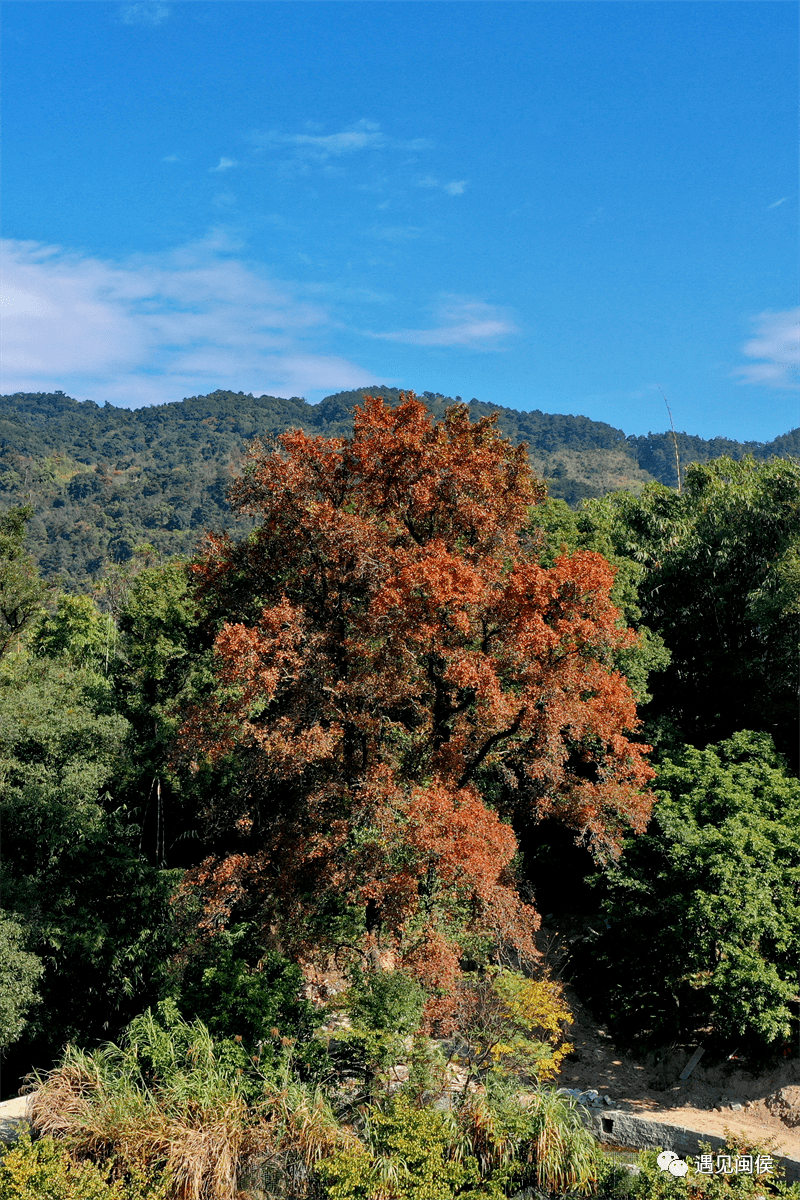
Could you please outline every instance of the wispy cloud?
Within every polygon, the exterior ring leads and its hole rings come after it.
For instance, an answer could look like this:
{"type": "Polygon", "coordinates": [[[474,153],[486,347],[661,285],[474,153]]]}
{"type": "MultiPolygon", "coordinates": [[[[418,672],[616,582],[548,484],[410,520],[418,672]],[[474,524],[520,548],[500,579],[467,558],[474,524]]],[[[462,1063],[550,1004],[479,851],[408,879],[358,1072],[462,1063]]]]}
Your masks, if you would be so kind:
{"type": "Polygon", "coordinates": [[[436,323],[434,327],[425,329],[411,329],[369,334],[376,338],[411,345],[438,347],[458,346],[478,350],[490,350],[499,349],[502,338],[519,331],[505,310],[483,302],[459,297],[447,296],[442,299],[435,312],[436,323]]]}
{"type": "Polygon", "coordinates": [[[137,0],[137,2],[122,4],[118,10],[120,19],[123,24],[156,27],[165,23],[171,15],[171,10],[169,6],[156,0],[137,0]]]}
{"type": "Polygon", "coordinates": [[[222,156],[216,166],[210,169],[211,172],[223,172],[239,165],[237,160],[222,156]]]}
{"type": "Polygon", "coordinates": [[[789,197],[784,197],[767,206],[766,212],[767,211],[778,207],[787,201],[789,197]]]}
{"type": "Polygon", "coordinates": [[[384,133],[378,124],[369,120],[363,119],[354,125],[342,131],[325,134],[320,132],[293,134],[285,134],[274,131],[253,132],[249,139],[259,147],[282,147],[290,151],[294,158],[321,163],[366,151],[387,149],[418,150],[431,147],[432,143],[427,139],[402,140],[394,138],[384,133]]]}
{"type": "Polygon", "coordinates": [[[436,178],[429,176],[425,176],[417,181],[417,186],[424,188],[439,189],[452,196],[462,195],[466,187],[466,180],[456,180],[448,182],[441,182],[436,178]]]}
{"type": "Polygon", "coordinates": [[[424,231],[420,227],[400,225],[394,226],[376,224],[366,230],[367,234],[372,237],[385,241],[394,242],[401,242],[413,240],[421,236],[424,231]]]}
{"type": "Polygon", "coordinates": [[[167,163],[172,163],[180,161],[177,155],[172,154],[172,155],[163,156],[161,161],[167,163]]]}
{"type": "Polygon", "coordinates": [[[305,299],[299,287],[273,281],[241,258],[241,247],[221,233],[159,255],[138,255],[119,261],[104,260],[33,242],[3,242],[3,392],[62,389],[74,395],[129,406],[170,401],[222,387],[283,395],[300,394],[323,388],[332,391],[371,383],[371,375],[353,363],[326,352],[325,340],[332,321],[326,308],[305,299]]]}
{"type": "Polygon", "coordinates": [[[734,372],[741,382],[781,389],[794,388],[798,386],[798,372],[800,368],[800,307],[777,312],[764,312],[752,319],[756,335],[743,345],[742,354],[757,361],[743,365],[734,372]]]}

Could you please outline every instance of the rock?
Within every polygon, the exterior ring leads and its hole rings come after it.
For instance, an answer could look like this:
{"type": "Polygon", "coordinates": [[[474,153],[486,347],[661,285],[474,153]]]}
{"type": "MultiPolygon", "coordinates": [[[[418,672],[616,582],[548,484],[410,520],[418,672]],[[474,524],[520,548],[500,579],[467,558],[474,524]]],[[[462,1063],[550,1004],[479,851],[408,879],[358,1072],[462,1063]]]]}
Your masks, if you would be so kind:
{"type": "Polygon", "coordinates": [[[766,1104],[771,1113],[777,1116],[787,1125],[792,1128],[800,1126],[800,1086],[790,1085],[782,1088],[766,1098],[766,1104]]]}

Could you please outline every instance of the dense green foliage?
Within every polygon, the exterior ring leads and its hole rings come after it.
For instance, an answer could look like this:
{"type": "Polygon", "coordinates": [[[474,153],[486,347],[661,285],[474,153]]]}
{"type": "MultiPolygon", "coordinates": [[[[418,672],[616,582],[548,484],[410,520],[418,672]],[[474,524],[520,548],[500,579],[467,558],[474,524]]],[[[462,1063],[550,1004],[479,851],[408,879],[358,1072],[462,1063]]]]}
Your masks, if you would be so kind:
{"type": "Polygon", "coordinates": [[[32,558],[24,546],[26,527],[33,514],[32,506],[17,506],[0,515],[0,658],[18,643],[24,631],[39,611],[45,594],[45,589],[38,575],[32,558]]]}
{"type": "MultiPolygon", "coordinates": [[[[46,578],[57,578],[72,589],[86,589],[115,562],[127,562],[141,543],[151,543],[159,555],[190,554],[205,529],[231,529],[235,525],[226,501],[226,491],[241,463],[245,446],[256,436],[273,435],[294,427],[324,437],[348,436],[352,428],[352,408],[370,390],[396,404],[401,393],[393,387],[337,393],[314,406],[296,397],[289,399],[220,391],[170,404],[132,410],[79,402],[61,393],[0,396],[0,509],[30,500],[35,512],[29,531],[29,545],[46,578]]],[[[473,421],[497,410],[500,431],[514,442],[526,441],[534,469],[549,481],[550,494],[572,504],[622,488],[639,487],[653,478],[674,487],[675,463],[671,437],[662,433],[627,439],[622,431],[584,417],[513,410],[472,400],[469,406],[473,421]]],[[[800,452],[800,434],[796,431],[765,445],[677,435],[683,464],[706,461],[724,453],[737,459],[750,452],[760,459],[800,452]]],[[[421,397],[438,419],[453,400],[428,391],[421,397]]]]}
{"type": "Polygon", "coordinates": [[[633,1023],[640,1037],[659,1043],[709,1027],[720,1045],[752,1049],[789,1041],[800,957],[800,781],[789,775],[766,734],[742,733],[702,751],[688,747],[661,762],[658,779],[661,798],[648,834],[630,842],[621,861],[602,879],[601,931],[587,945],[583,987],[618,1030],[633,1023]]]}
{"type": "Polygon", "coordinates": [[[40,998],[36,989],[44,968],[38,957],[25,949],[25,931],[22,925],[8,913],[0,911],[0,1051],[18,1040],[26,1025],[31,1009],[40,998]]]}
{"type": "MultiPolygon", "coordinates": [[[[268,758],[248,746],[208,753],[185,739],[187,712],[236,713],[246,641],[225,668],[216,637],[238,638],[292,582],[295,604],[311,571],[328,586],[334,558],[304,560],[298,579],[270,553],[255,573],[257,538],[245,518],[229,553],[241,569],[222,586],[198,584],[209,560],[187,558],[201,528],[235,529],[224,493],[250,436],[298,425],[315,434],[349,434],[353,392],[318,405],[219,393],[155,410],[101,410],[63,397],[10,398],[0,428],[4,469],[0,524],[0,790],[4,867],[0,936],[0,1037],[7,1094],[30,1067],[60,1064],[48,1086],[56,1141],[24,1142],[0,1163],[0,1196],[142,1200],[181,1194],[164,1169],[198,1175],[216,1198],[253,1183],[297,1200],[443,1200],[509,1196],[523,1186],[617,1197],[711,1200],[759,1195],[743,1175],[730,1187],[698,1177],[668,1178],[644,1155],[637,1178],[614,1183],[569,1101],[542,1087],[569,1051],[569,1017],[561,987],[510,951],[504,935],[468,932],[487,896],[536,898],[542,912],[570,911],[592,929],[572,963],[577,988],[624,1042],[702,1039],[711,1057],[737,1049],[759,1062],[797,1043],[800,982],[800,785],[797,778],[797,651],[800,610],[800,468],[787,438],[769,447],[679,443],[696,458],[679,492],[668,486],[671,445],[583,421],[503,410],[500,427],[542,455],[618,455],[661,476],[636,494],[598,485],[578,510],[557,496],[524,510],[519,534],[535,580],[572,555],[615,572],[607,625],[634,631],[591,651],[612,680],[627,679],[646,725],[631,737],[651,742],[657,802],[648,828],[601,861],[573,842],[551,863],[545,791],[526,811],[519,802],[520,777],[487,761],[476,774],[476,803],[427,808],[428,830],[413,810],[383,808],[385,776],[376,776],[374,807],[353,823],[322,876],[321,866],[347,813],[344,783],[331,790],[325,821],[301,830],[310,863],[298,894],[313,913],[314,938],[303,941],[280,901],[266,910],[257,893],[275,862],[252,854],[255,834],[320,791],[323,770],[303,743],[299,786],[276,740],[268,758]],[[473,871],[453,913],[438,905],[436,888],[450,868],[473,871]],[[91,1098],[81,1128],[56,1124],[66,1094],[91,1098]],[[407,960],[385,952],[390,900],[408,946],[407,960]],[[497,847],[513,844],[511,820],[522,848],[494,893],[497,847]],[[379,863],[367,892],[348,873],[356,859],[379,863]],[[187,883],[205,869],[213,879],[217,909],[187,883]],[[456,960],[443,954],[446,921],[461,922],[456,960]],[[548,869],[561,875],[542,908],[541,877],[548,869]],[[35,561],[69,586],[45,587],[35,561]],[[420,946],[427,948],[426,971],[413,971],[420,946]],[[432,854],[427,872],[416,875],[420,851],[432,854]]],[[[313,667],[319,685],[285,723],[288,738],[308,719],[321,728],[326,679],[313,667]]],[[[254,669],[254,721],[260,717],[275,666],[266,654],[254,669]]],[[[575,744],[569,767],[589,786],[599,780],[590,746],[575,744]]],[[[313,621],[282,655],[285,668],[315,652],[313,621]]],[[[445,747],[475,694],[470,677],[442,729],[445,747]]],[[[390,708],[407,761],[421,723],[390,708]]],[[[364,601],[366,575],[348,583],[353,611],[364,601]]],[[[295,615],[286,607],[274,623],[286,638],[295,615]]],[[[764,1195],[798,1194],[761,1180],[764,1195]]],[[[426,394],[428,407],[443,412],[445,398],[426,394]]]]}
{"type": "MultiPolygon", "coordinates": [[[[43,1002],[32,1011],[25,1037],[42,1051],[57,1049],[67,1038],[99,1037],[104,1028],[119,1026],[139,1009],[159,968],[165,945],[158,930],[163,927],[171,879],[147,863],[139,853],[130,819],[109,788],[123,752],[128,728],[124,717],[115,710],[108,680],[90,666],[77,666],[62,654],[56,659],[20,654],[4,658],[0,680],[0,810],[2,816],[4,861],[3,904],[24,929],[27,949],[38,956],[45,968],[39,987],[43,1002]]],[[[45,620],[42,637],[49,638],[54,626],[45,620]]],[[[81,638],[75,655],[82,658],[87,650],[81,638]]],[[[101,630],[105,618],[96,613],[101,630]]]]}
{"type": "Polygon", "coordinates": [[[796,769],[798,749],[797,675],[800,634],[800,462],[790,459],[761,463],[750,457],[739,462],[724,458],[688,470],[682,495],[653,483],[638,498],[624,492],[588,504],[579,519],[608,540],[615,556],[637,564],[640,571],[638,598],[642,621],[662,636],[671,660],[658,684],[658,693],[644,714],[665,732],[665,723],[675,726],[678,738],[699,746],[727,737],[741,729],[765,730],[796,769]]]}
{"type": "Polygon", "coordinates": [[[256,929],[246,923],[225,930],[195,954],[183,973],[176,999],[181,1011],[187,1016],[204,1023],[215,1038],[234,1040],[257,1058],[260,1068],[265,1071],[275,1064],[284,1047],[292,1046],[296,1065],[307,1074],[325,1068],[327,1060],[320,1042],[312,1042],[312,1036],[321,1019],[309,1002],[300,997],[302,974],[299,967],[274,950],[264,952],[256,929]]]}

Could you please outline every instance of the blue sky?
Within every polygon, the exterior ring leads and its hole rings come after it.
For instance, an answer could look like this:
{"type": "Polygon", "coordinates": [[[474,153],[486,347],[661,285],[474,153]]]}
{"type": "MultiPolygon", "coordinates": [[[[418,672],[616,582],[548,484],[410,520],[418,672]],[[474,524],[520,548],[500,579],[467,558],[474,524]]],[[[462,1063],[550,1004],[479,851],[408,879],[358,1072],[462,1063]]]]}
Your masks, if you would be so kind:
{"type": "Polygon", "coordinates": [[[61,389],[78,398],[136,407],[221,388],[319,399],[333,391],[375,383],[439,392],[527,409],[584,414],[637,434],[666,428],[665,392],[680,430],[764,441],[798,425],[797,6],[789,0],[711,2],[643,0],[443,0],[212,0],[4,0],[3,392],[61,389]]]}

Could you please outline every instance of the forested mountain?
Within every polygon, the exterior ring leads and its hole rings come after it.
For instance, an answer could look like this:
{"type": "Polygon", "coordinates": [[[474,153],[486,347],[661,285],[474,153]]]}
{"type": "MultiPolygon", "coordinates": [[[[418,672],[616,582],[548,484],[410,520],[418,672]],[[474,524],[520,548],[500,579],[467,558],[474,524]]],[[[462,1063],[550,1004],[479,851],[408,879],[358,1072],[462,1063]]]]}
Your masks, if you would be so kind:
{"type": "MultiPolygon", "coordinates": [[[[43,573],[77,589],[101,575],[107,562],[127,562],[137,545],[149,542],[161,556],[191,552],[203,530],[228,528],[234,523],[225,496],[248,443],[258,435],[276,434],[293,427],[326,437],[350,435],[352,407],[371,391],[396,405],[400,390],[378,387],[338,393],[313,406],[299,397],[285,398],[220,391],[174,403],[131,410],[77,401],[61,392],[0,396],[0,509],[30,501],[36,513],[28,532],[29,545],[43,573]]],[[[473,420],[497,410],[499,430],[516,443],[527,442],[534,472],[547,480],[550,494],[575,506],[580,500],[623,489],[637,490],[654,478],[674,487],[676,481],[674,445],[669,433],[627,438],[622,431],[585,417],[520,411],[488,405],[473,398],[468,406],[473,420]]],[[[720,438],[709,441],[678,433],[682,466],[726,455],[738,460],[748,453],[760,458],[800,454],[800,429],[769,443],[740,443],[720,438]]],[[[457,399],[426,391],[421,398],[438,419],[457,399]]]]}
{"type": "MultiPolygon", "coordinates": [[[[23,1196],[71,1200],[231,1200],[246,1194],[301,1200],[377,1200],[386,1178],[404,1181],[391,1200],[510,1200],[530,1185],[539,1195],[654,1200],[657,1165],[643,1157],[637,1177],[613,1178],[575,1103],[551,1088],[597,1066],[570,1035],[573,1015],[565,979],[620,1048],[675,1065],[702,1042],[705,1069],[776,1081],[798,1041],[800,829],[796,687],[800,571],[800,460],[723,456],[686,469],[681,492],[655,481],[571,507],[547,496],[520,448],[459,407],[437,424],[421,402],[365,401],[348,437],[325,445],[290,436],[281,456],[256,445],[245,472],[234,470],[261,406],[261,428],[328,413],[331,429],[346,428],[352,393],[319,406],[224,395],[135,414],[38,398],[26,428],[37,453],[8,450],[46,520],[61,519],[65,536],[44,551],[70,551],[70,521],[105,566],[103,598],[45,585],[25,545],[31,505],[0,511],[0,796],[4,865],[0,917],[0,1056],[6,1094],[34,1067],[41,1071],[31,1117],[39,1138],[0,1158],[0,1197],[23,1194],[8,1181],[33,1179],[23,1196]],[[249,516],[250,536],[212,539],[196,557],[109,563],[103,547],[145,530],[181,549],[225,503],[249,516]]],[[[585,450],[634,460],[617,430],[555,418],[585,450]]],[[[740,1200],[800,1197],[776,1177],[750,1175],[740,1200]]],[[[508,412],[502,419],[541,426],[533,454],[545,452],[549,418],[508,412]]],[[[674,1074],[648,1085],[672,1108],[674,1074]]]]}

